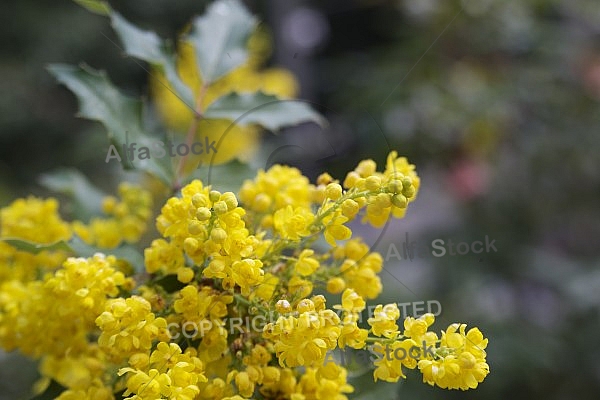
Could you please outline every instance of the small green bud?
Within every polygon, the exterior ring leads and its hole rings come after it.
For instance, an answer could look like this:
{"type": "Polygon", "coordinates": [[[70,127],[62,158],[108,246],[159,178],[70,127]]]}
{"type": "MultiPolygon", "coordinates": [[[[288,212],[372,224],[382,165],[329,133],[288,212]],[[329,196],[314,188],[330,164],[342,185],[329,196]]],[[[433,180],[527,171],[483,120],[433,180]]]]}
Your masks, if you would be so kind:
{"type": "Polygon", "coordinates": [[[415,186],[410,186],[410,187],[403,189],[402,194],[406,196],[407,198],[411,198],[415,196],[416,190],[414,187],[415,186]]]}
{"type": "Polygon", "coordinates": [[[408,203],[408,202],[407,198],[403,195],[401,194],[397,194],[393,196],[392,197],[391,201],[393,205],[399,208],[406,208],[408,203]]]}
{"type": "Polygon", "coordinates": [[[403,189],[403,184],[401,180],[394,179],[390,181],[387,186],[389,192],[394,193],[401,193],[403,189]]]}

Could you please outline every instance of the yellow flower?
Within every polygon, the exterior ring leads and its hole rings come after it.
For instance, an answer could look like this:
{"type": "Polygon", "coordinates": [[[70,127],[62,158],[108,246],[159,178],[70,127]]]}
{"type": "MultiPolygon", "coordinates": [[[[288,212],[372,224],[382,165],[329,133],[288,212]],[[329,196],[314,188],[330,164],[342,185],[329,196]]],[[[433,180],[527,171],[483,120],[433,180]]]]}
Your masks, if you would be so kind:
{"type": "Polygon", "coordinates": [[[299,274],[303,276],[307,276],[313,274],[319,267],[319,261],[312,257],[314,254],[314,250],[310,249],[306,249],[301,252],[295,265],[295,271],[299,274]]]}
{"type": "Polygon", "coordinates": [[[124,241],[130,243],[137,242],[146,229],[148,220],[151,214],[152,206],[152,198],[150,192],[136,186],[126,183],[121,183],[118,189],[122,202],[111,196],[106,197],[103,201],[103,210],[110,218],[93,217],[87,225],[79,221],[74,221],[72,227],[75,233],[87,243],[96,245],[105,248],[115,248],[124,241]]]}
{"type": "Polygon", "coordinates": [[[307,368],[305,372],[302,376],[298,385],[299,395],[296,399],[311,399],[324,400],[328,399],[339,400],[348,400],[344,393],[350,393],[354,391],[353,387],[346,382],[347,372],[343,367],[337,367],[337,375],[328,377],[321,372],[323,367],[319,368],[307,368]]]}
{"type": "Polygon", "coordinates": [[[379,337],[383,336],[387,338],[394,338],[399,334],[398,327],[395,321],[400,317],[400,312],[395,302],[384,306],[380,305],[377,305],[374,311],[373,317],[369,318],[367,322],[371,327],[373,334],[379,337]]]}
{"type": "Polygon", "coordinates": [[[442,388],[467,390],[476,388],[485,378],[489,372],[489,367],[485,360],[486,354],[485,350],[488,340],[484,338],[478,328],[472,328],[466,333],[466,324],[451,324],[443,334],[440,343],[440,359],[428,359],[419,361],[418,366],[423,375],[423,381],[431,385],[436,385],[442,388]]]}
{"type": "Polygon", "coordinates": [[[151,311],[151,305],[143,298],[136,295],[126,299],[121,298],[110,300],[106,303],[105,311],[99,315],[95,322],[102,332],[97,342],[103,349],[117,358],[127,357],[137,352],[151,349],[153,340],[168,340],[167,323],[164,318],[156,318],[151,311]]]}
{"type": "Polygon", "coordinates": [[[177,272],[184,264],[184,256],[181,248],[174,243],[165,241],[164,239],[157,239],[152,241],[151,247],[144,249],[144,255],[146,270],[149,273],[154,273],[161,271],[166,274],[171,274],[177,272]]]}
{"type": "Polygon", "coordinates": [[[397,341],[389,345],[384,346],[379,343],[375,344],[372,349],[375,353],[378,353],[378,358],[374,363],[376,368],[373,374],[375,381],[379,379],[389,382],[396,382],[401,378],[406,378],[402,366],[413,369],[417,366],[417,361],[413,358],[409,356],[411,348],[415,347],[419,347],[417,343],[411,339],[397,341]]]}
{"type": "Polygon", "coordinates": [[[67,353],[76,356],[88,348],[88,336],[93,332],[95,319],[104,309],[107,298],[118,295],[119,289],[127,283],[127,279],[115,268],[116,260],[114,256],[107,257],[99,253],[91,258],[70,258],[65,261],[62,267],[53,274],[47,274],[42,281],[33,281],[26,284],[16,281],[5,282],[1,287],[0,294],[0,343],[4,348],[11,349],[18,346],[21,352],[36,357],[47,355],[61,356],[67,353]]]}
{"type": "Polygon", "coordinates": [[[243,295],[248,295],[252,287],[257,285],[263,281],[264,277],[264,272],[262,268],[262,262],[259,260],[245,259],[241,261],[237,261],[232,264],[233,278],[236,284],[240,286],[243,295]]]}
{"type": "Polygon", "coordinates": [[[346,345],[356,349],[361,349],[365,347],[366,340],[368,336],[368,331],[365,329],[359,328],[357,324],[358,320],[358,314],[354,313],[349,313],[343,317],[342,323],[343,325],[338,342],[339,348],[344,348],[346,345]]]}
{"type": "Polygon", "coordinates": [[[274,226],[277,232],[282,238],[295,241],[311,234],[309,228],[315,217],[310,211],[311,210],[301,207],[297,207],[293,208],[290,204],[288,206],[277,211],[274,215],[274,226]]]}
{"type": "Polygon", "coordinates": [[[325,313],[327,310],[317,313],[313,311],[301,313],[297,318],[293,316],[281,317],[274,323],[266,324],[262,336],[275,341],[275,346],[280,366],[286,366],[290,367],[301,366],[322,365],[328,350],[335,348],[340,333],[339,318],[335,313],[325,313]]]}
{"type": "MultiPolygon", "coordinates": [[[[71,236],[71,229],[68,223],[62,220],[58,212],[58,201],[52,198],[44,200],[31,196],[26,199],[17,199],[8,206],[0,209],[0,237],[21,239],[42,244],[48,244],[63,240],[68,240],[71,236]]],[[[35,279],[39,270],[51,270],[59,267],[68,256],[64,251],[44,251],[37,254],[31,254],[24,251],[20,251],[8,244],[0,241],[0,282],[16,279],[25,282],[35,279]]]]}
{"type": "Polygon", "coordinates": [[[340,208],[337,211],[324,218],[323,219],[323,224],[325,225],[324,236],[328,244],[329,244],[333,247],[337,246],[336,240],[346,240],[350,238],[352,234],[351,230],[343,224],[349,220],[349,219],[342,214],[340,208]]]}
{"type": "Polygon", "coordinates": [[[244,206],[251,210],[261,213],[272,212],[288,206],[302,207],[307,208],[311,205],[310,192],[311,185],[306,177],[296,168],[279,165],[274,165],[268,171],[260,170],[254,180],[246,180],[240,189],[239,196],[244,206]]]}
{"type": "Polygon", "coordinates": [[[429,327],[434,323],[435,319],[434,315],[430,313],[426,313],[418,318],[411,317],[407,317],[404,321],[404,331],[403,335],[411,338],[419,343],[423,340],[426,334],[429,327]]]}
{"type": "Polygon", "coordinates": [[[257,297],[265,301],[271,300],[280,281],[280,279],[274,275],[270,273],[266,273],[261,284],[250,294],[250,301],[257,297]]]}
{"type": "Polygon", "coordinates": [[[304,298],[310,295],[313,290],[313,286],[312,282],[301,278],[297,276],[293,276],[288,283],[288,290],[290,294],[295,298],[304,298]]]}
{"type": "Polygon", "coordinates": [[[130,399],[149,399],[164,398],[174,400],[193,400],[200,392],[198,384],[208,381],[204,374],[204,366],[200,359],[194,355],[194,351],[182,353],[181,347],[174,343],[160,342],[150,356],[150,365],[142,369],[132,368],[121,368],[118,372],[119,376],[127,374],[125,397],[134,394],[130,399]]]}
{"type": "Polygon", "coordinates": [[[383,260],[380,254],[375,252],[369,253],[369,247],[359,239],[350,239],[344,246],[339,246],[334,250],[333,255],[335,259],[340,260],[347,258],[340,267],[340,271],[347,287],[354,289],[360,296],[369,299],[374,299],[381,293],[382,287],[381,281],[377,273],[382,270],[383,260]]]}
{"type": "Polygon", "coordinates": [[[342,278],[338,277],[333,277],[328,280],[326,288],[329,293],[336,294],[340,293],[345,289],[346,285],[345,281],[342,278]]]}
{"type": "Polygon", "coordinates": [[[341,309],[350,313],[359,313],[364,309],[366,304],[364,300],[357,292],[352,289],[346,289],[343,293],[342,298],[342,302],[341,307],[339,304],[333,307],[337,309],[341,309]]]}

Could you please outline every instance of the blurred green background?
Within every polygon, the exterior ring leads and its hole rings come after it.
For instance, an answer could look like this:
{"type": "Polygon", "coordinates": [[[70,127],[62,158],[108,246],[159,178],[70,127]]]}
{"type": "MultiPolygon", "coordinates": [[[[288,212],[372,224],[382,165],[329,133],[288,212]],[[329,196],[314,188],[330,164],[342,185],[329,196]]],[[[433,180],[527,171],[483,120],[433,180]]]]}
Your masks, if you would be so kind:
{"type": "MultiPolygon", "coordinates": [[[[596,399],[600,390],[600,311],[600,162],[600,3],[596,0],[346,0],[342,1],[259,0],[245,2],[271,28],[274,44],[272,64],[287,67],[299,77],[302,98],[312,102],[331,122],[326,132],[308,124],[288,130],[279,136],[267,135],[256,166],[279,161],[297,166],[314,179],[323,169],[340,178],[362,158],[369,157],[381,164],[391,148],[415,163],[423,181],[419,196],[403,220],[390,222],[383,235],[369,228],[357,228],[385,258],[391,242],[400,250],[406,234],[423,245],[437,239],[472,242],[487,235],[496,240],[497,252],[404,260],[390,259],[382,273],[385,290],[381,301],[398,302],[438,300],[443,308],[435,327],[438,331],[457,321],[478,326],[489,339],[488,357],[491,373],[476,391],[453,392],[432,388],[420,382],[420,374],[414,370],[402,384],[372,383],[371,373],[355,374],[356,398],[501,399],[596,399]]],[[[108,142],[101,125],[73,117],[77,109],[76,99],[44,70],[48,63],[85,63],[108,72],[111,79],[129,95],[147,95],[149,75],[138,63],[123,57],[107,19],[91,14],[69,1],[3,1],[0,6],[0,207],[30,193],[48,197],[38,180],[40,174],[62,167],[76,167],[101,188],[113,192],[119,175],[118,167],[104,163],[108,142]]],[[[205,9],[205,1],[129,0],[109,3],[136,25],[174,39],[187,22],[205,9]]],[[[34,366],[15,355],[0,355],[0,399],[20,398],[35,375],[34,366]]]]}

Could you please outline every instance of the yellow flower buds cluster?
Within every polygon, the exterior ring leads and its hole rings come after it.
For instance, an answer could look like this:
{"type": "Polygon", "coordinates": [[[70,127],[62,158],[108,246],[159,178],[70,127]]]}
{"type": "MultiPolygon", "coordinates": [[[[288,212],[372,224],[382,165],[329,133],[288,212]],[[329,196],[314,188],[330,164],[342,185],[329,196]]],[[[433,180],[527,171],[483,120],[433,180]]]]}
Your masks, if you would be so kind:
{"type": "Polygon", "coordinates": [[[332,351],[348,347],[381,355],[374,362],[374,379],[392,382],[405,377],[403,369],[419,369],[426,383],[449,389],[474,389],[489,372],[485,351],[487,341],[476,327],[466,332],[465,324],[453,324],[440,336],[428,330],[434,320],[431,314],[402,321],[396,304],[376,305],[368,329],[358,324],[367,299],[375,299],[382,291],[383,258],[353,234],[348,222],[359,219],[379,228],[391,217],[401,218],[418,193],[420,181],[412,165],[392,151],[380,173],[372,160],[363,161],[340,182],[324,172],[313,185],[295,168],[276,165],[244,183],[239,194],[219,191],[196,180],[183,187],[179,195],[168,198],[156,220],[157,236],[143,252],[144,261],[126,268],[110,251],[115,246],[136,241],[145,230],[152,203],[147,192],[126,184],[120,188],[121,201],[111,197],[104,200],[104,211],[110,218],[69,224],[60,218],[56,200],[21,199],[1,210],[3,231],[23,240],[46,244],[80,235],[83,240],[103,251],[89,258],[70,258],[63,248],[33,254],[0,240],[0,275],[0,345],[7,350],[17,349],[40,360],[41,389],[53,380],[66,387],[58,399],[114,399],[119,392],[129,399],[249,399],[253,398],[320,399],[345,399],[354,389],[347,382],[347,369],[333,361],[332,351]],[[339,303],[328,309],[323,292],[337,296],[339,303]],[[402,353],[415,356],[398,358],[402,353]]]}

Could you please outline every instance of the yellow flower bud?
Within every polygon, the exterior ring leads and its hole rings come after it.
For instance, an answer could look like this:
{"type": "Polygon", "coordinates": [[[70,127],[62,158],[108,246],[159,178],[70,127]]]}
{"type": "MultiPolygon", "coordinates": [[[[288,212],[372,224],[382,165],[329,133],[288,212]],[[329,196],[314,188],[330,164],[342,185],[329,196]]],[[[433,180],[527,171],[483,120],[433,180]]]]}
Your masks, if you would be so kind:
{"type": "Polygon", "coordinates": [[[326,186],[326,193],[327,197],[333,200],[338,200],[342,195],[342,188],[339,184],[335,183],[331,183],[326,186]]]}
{"type": "Polygon", "coordinates": [[[325,199],[327,195],[326,194],[326,189],[325,185],[319,185],[317,186],[312,188],[311,192],[310,193],[311,198],[310,196],[312,202],[318,204],[322,203],[325,199]]]}
{"type": "Polygon", "coordinates": [[[333,294],[337,294],[342,292],[345,288],[346,286],[345,282],[342,278],[338,277],[333,277],[328,280],[326,290],[327,288],[327,291],[333,294]]]}
{"type": "Polygon", "coordinates": [[[303,313],[313,311],[315,310],[315,306],[311,299],[304,299],[300,301],[296,307],[296,309],[299,313],[303,313]]]}
{"type": "Polygon", "coordinates": [[[184,241],[184,249],[188,254],[192,254],[196,252],[198,250],[199,246],[199,242],[197,239],[187,237],[184,241]]]}
{"type": "Polygon", "coordinates": [[[185,267],[182,267],[177,270],[177,280],[183,283],[188,283],[193,279],[194,275],[193,269],[185,267]]]}
{"type": "Polygon", "coordinates": [[[202,223],[196,220],[191,220],[188,224],[188,232],[192,235],[197,235],[201,234],[204,230],[204,227],[202,223]]]}
{"type": "Polygon", "coordinates": [[[219,191],[213,190],[211,192],[210,190],[209,197],[210,201],[214,202],[213,203],[218,201],[220,199],[221,195],[221,194],[219,191]]]}
{"type": "Polygon", "coordinates": [[[386,208],[391,206],[391,198],[390,194],[386,193],[381,193],[376,196],[375,200],[375,204],[380,208],[386,208]]]}
{"type": "Polygon", "coordinates": [[[264,383],[273,384],[279,382],[281,376],[280,369],[276,367],[268,366],[263,368],[264,379],[264,383]]]}
{"type": "Polygon", "coordinates": [[[266,212],[269,208],[271,205],[271,200],[269,196],[263,193],[259,193],[254,200],[253,205],[255,209],[259,212],[266,212]]]}
{"type": "Polygon", "coordinates": [[[359,204],[355,201],[351,199],[348,199],[343,202],[341,207],[342,213],[345,216],[351,218],[355,216],[358,213],[359,209],[359,204]]]}
{"type": "Polygon", "coordinates": [[[222,243],[226,240],[228,235],[227,234],[225,230],[221,228],[213,228],[211,232],[211,238],[214,242],[218,243],[222,243]]]}
{"type": "Polygon", "coordinates": [[[458,359],[460,366],[465,369],[470,369],[476,366],[477,361],[474,355],[469,352],[466,351],[461,353],[458,359]]]}
{"type": "Polygon", "coordinates": [[[147,367],[149,363],[149,356],[146,354],[141,353],[137,353],[137,354],[132,355],[129,360],[129,365],[134,368],[139,369],[143,369],[147,367]]]}
{"type": "Polygon", "coordinates": [[[369,159],[368,160],[364,160],[359,163],[355,170],[362,177],[367,177],[373,175],[376,171],[376,164],[373,160],[369,159]]]}
{"type": "Polygon", "coordinates": [[[369,214],[375,216],[379,216],[383,214],[383,208],[380,207],[376,204],[369,204],[367,207],[367,214],[369,214]]]}
{"type": "Polygon", "coordinates": [[[225,202],[229,211],[233,210],[234,209],[238,206],[238,201],[234,193],[232,192],[225,192],[221,197],[221,201],[225,202]]]}
{"type": "Polygon", "coordinates": [[[368,191],[376,191],[380,189],[381,185],[381,179],[377,176],[372,175],[367,178],[366,179],[365,185],[368,191]]]}
{"type": "Polygon", "coordinates": [[[241,395],[245,397],[250,397],[254,389],[254,383],[250,379],[247,372],[241,372],[235,376],[235,382],[241,395]]]}
{"type": "Polygon", "coordinates": [[[348,173],[343,183],[344,187],[349,189],[355,187],[357,183],[361,178],[360,176],[357,172],[353,171],[348,173]]]}
{"type": "Polygon", "coordinates": [[[387,186],[388,191],[392,192],[393,193],[400,193],[403,189],[403,185],[401,180],[394,179],[390,181],[387,186]]]}
{"type": "Polygon", "coordinates": [[[103,200],[102,205],[102,211],[107,214],[112,214],[117,204],[117,199],[112,196],[108,196],[103,200]]]}
{"type": "Polygon", "coordinates": [[[311,298],[315,306],[315,310],[318,311],[324,310],[326,308],[325,306],[326,300],[324,296],[322,295],[316,295],[311,298]]]}
{"type": "Polygon", "coordinates": [[[277,302],[275,306],[277,312],[280,313],[287,313],[292,311],[292,308],[290,304],[287,300],[283,299],[278,301],[277,302]]]}
{"type": "Polygon", "coordinates": [[[416,190],[414,186],[410,186],[410,187],[403,189],[402,194],[406,196],[407,198],[411,198],[414,197],[416,190]]]}
{"type": "Polygon", "coordinates": [[[325,172],[320,175],[319,176],[317,179],[317,184],[320,185],[327,185],[333,182],[334,181],[333,177],[329,174],[325,172]]]}
{"type": "Polygon", "coordinates": [[[228,212],[228,205],[223,201],[218,201],[213,205],[213,209],[217,215],[222,215],[228,212]]]}
{"type": "Polygon", "coordinates": [[[205,221],[209,220],[212,214],[209,208],[205,207],[199,207],[196,214],[196,218],[200,221],[205,221]]]}
{"type": "Polygon", "coordinates": [[[399,208],[406,208],[408,203],[407,199],[404,195],[400,194],[393,195],[391,200],[393,205],[399,208]]]}
{"type": "Polygon", "coordinates": [[[206,196],[200,193],[197,193],[192,196],[192,203],[195,207],[199,208],[200,207],[205,207],[208,203],[206,196]]]}

